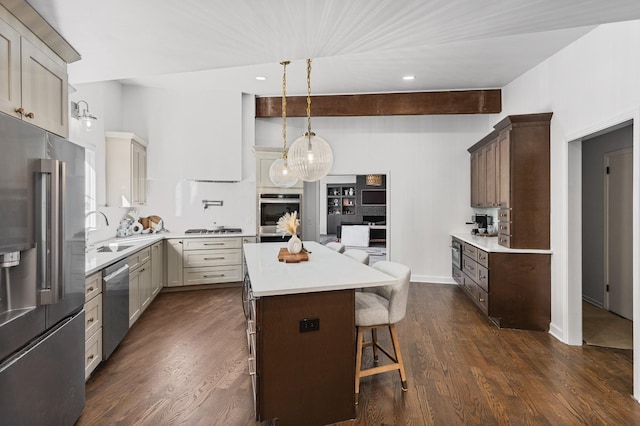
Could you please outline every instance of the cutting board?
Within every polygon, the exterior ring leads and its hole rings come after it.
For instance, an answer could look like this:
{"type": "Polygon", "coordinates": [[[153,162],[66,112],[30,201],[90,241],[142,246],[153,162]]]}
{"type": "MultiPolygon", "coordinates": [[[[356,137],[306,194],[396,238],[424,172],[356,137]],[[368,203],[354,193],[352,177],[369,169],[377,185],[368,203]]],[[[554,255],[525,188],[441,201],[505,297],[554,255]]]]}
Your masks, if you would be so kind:
{"type": "Polygon", "coordinates": [[[309,261],[308,253],[306,251],[296,254],[290,254],[287,248],[280,248],[278,255],[278,259],[280,262],[291,263],[298,263],[304,261],[309,261]]]}

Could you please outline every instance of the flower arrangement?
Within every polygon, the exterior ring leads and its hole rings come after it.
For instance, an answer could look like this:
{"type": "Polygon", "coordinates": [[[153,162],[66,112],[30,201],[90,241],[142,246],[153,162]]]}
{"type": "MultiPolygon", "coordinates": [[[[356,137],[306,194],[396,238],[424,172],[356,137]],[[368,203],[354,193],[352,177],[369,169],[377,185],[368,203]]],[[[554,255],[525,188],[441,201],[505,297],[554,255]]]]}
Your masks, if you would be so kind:
{"type": "Polygon", "coordinates": [[[299,226],[300,222],[297,216],[298,212],[294,211],[293,213],[286,213],[281,217],[279,218],[277,223],[276,232],[283,232],[283,237],[288,234],[292,236],[296,235],[297,227],[299,226]]]}

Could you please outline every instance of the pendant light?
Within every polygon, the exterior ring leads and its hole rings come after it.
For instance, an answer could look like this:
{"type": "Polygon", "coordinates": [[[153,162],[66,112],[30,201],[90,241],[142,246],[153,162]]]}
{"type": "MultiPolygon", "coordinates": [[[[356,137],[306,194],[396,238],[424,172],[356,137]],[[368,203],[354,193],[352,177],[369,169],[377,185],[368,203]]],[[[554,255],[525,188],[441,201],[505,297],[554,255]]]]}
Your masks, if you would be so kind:
{"type": "Polygon", "coordinates": [[[288,157],[290,170],[300,179],[309,182],[320,180],[327,175],[333,164],[333,153],[330,145],[323,139],[311,131],[311,88],[310,84],[311,64],[311,59],[307,59],[307,86],[308,90],[307,99],[307,132],[293,143],[289,151],[288,157]]]}
{"type": "Polygon", "coordinates": [[[277,187],[288,188],[293,186],[298,182],[298,178],[294,174],[290,172],[288,165],[287,156],[286,127],[286,67],[291,61],[283,61],[279,63],[283,66],[282,95],[282,107],[283,127],[282,131],[283,143],[283,148],[282,157],[274,161],[270,167],[269,174],[271,180],[277,187]]]}

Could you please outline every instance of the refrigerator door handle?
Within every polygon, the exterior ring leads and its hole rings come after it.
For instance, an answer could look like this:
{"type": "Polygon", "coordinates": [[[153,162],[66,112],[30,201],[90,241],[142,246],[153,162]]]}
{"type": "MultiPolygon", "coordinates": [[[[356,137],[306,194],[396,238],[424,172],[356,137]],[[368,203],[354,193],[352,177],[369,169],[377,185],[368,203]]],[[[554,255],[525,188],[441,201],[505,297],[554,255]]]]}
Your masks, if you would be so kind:
{"type": "Polygon", "coordinates": [[[59,160],[39,159],[36,169],[36,173],[50,175],[50,182],[47,186],[45,180],[41,181],[43,186],[48,187],[48,193],[43,193],[43,203],[48,207],[45,212],[39,209],[38,221],[41,226],[42,238],[47,242],[44,248],[44,259],[40,259],[39,266],[45,268],[46,272],[43,286],[39,291],[39,305],[55,304],[60,299],[64,281],[64,269],[63,265],[64,253],[64,205],[66,178],[66,172],[65,163],[59,160]]]}

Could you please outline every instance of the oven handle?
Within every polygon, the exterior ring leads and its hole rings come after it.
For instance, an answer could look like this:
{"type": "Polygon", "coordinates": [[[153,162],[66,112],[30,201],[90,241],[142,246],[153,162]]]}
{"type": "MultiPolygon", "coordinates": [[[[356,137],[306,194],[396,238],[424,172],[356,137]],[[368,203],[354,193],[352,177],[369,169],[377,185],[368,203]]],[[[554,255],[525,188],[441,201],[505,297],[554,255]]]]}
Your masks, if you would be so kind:
{"type": "Polygon", "coordinates": [[[263,204],[298,204],[300,203],[300,199],[260,199],[260,203],[263,204]]]}

